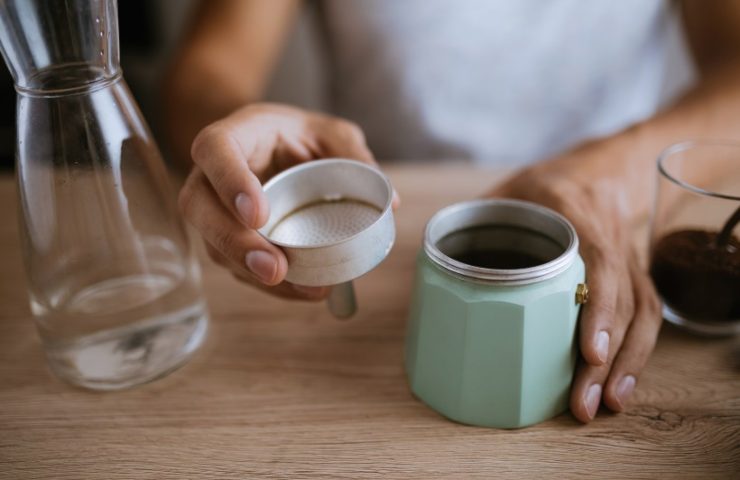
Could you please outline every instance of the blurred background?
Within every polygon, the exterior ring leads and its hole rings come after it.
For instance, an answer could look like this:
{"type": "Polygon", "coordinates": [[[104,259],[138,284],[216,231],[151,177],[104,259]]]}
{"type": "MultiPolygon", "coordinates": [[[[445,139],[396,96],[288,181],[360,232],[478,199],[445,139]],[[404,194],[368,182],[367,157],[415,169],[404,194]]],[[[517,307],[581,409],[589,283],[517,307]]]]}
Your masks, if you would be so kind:
{"type": "MultiPolygon", "coordinates": [[[[162,77],[177,45],[187,28],[195,11],[197,0],[125,0],[118,2],[121,61],[124,76],[140,106],[167,160],[167,148],[162,133],[160,95],[162,77]]],[[[303,10],[297,26],[287,44],[280,63],[276,70],[266,97],[269,101],[279,101],[313,109],[324,109],[326,102],[325,84],[321,75],[327,59],[319,54],[318,44],[322,41],[316,13],[316,6],[311,2],[304,2],[303,10]],[[302,81],[291,81],[297,78],[302,81]]],[[[15,131],[15,93],[11,76],[4,64],[0,68],[0,169],[7,171],[14,169],[15,131]]]]}

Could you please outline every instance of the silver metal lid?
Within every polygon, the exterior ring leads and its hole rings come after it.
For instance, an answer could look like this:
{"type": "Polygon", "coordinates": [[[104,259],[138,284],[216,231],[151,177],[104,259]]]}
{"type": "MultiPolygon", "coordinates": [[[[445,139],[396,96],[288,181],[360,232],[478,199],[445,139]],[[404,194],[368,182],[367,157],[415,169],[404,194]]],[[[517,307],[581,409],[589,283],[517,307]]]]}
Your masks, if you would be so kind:
{"type": "MultiPolygon", "coordinates": [[[[431,218],[426,227],[424,239],[424,251],[433,263],[446,271],[466,279],[505,285],[519,285],[539,282],[555,277],[570,267],[578,254],[578,237],[572,224],[563,216],[548,208],[529,202],[507,199],[484,199],[455,204],[440,210],[431,218]],[[531,232],[532,237],[545,237],[556,245],[556,254],[544,263],[530,267],[510,269],[486,268],[467,264],[452,258],[440,248],[440,241],[451,234],[476,227],[507,227],[531,232]]],[[[536,241],[528,245],[519,245],[519,248],[539,249],[540,245],[536,241]]]]}

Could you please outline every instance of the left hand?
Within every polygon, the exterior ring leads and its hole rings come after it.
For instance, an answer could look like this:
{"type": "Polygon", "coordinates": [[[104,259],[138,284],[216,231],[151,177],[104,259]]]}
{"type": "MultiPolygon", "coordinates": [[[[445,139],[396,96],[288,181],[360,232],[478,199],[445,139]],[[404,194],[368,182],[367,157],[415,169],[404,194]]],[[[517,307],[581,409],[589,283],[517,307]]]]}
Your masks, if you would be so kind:
{"type": "Polygon", "coordinates": [[[572,222],[579,236],[581,255],[584,259],[590,295],[581,312],[579,332],[580,358],[571,391],[570,410],[576,418],[585,424],[594,418],[602,401],[611,411],[620,412],[625,410],[629,398],[655,344],[661,323],[660,304],[650,278],[639,266],[636,253],[631,241],[631,232],[624,180],[610,172],[599,172],[589,164],[595,152],[588,148],[573,154],[525,169],[495,189],[490,196],[517,198],[541,204],[561,213],[572,222]]]}

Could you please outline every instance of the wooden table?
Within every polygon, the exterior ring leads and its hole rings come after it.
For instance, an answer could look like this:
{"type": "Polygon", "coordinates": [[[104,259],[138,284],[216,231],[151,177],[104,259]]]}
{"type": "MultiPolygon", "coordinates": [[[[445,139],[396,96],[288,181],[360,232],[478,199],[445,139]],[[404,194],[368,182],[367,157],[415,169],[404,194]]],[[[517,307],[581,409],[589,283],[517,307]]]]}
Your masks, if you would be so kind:
{"type": "Polygon", "coordinates": [[[603,410],[592,424],[583,427],[567,413],[535,427],[512,431],[470,427],[449,422],[413,398],[408,389],[402,366],[404,332],[414,265],[424,223],[439,207],[483,193],[498,178],[495,174],[460,166],[390,168],[390,174],[404,201],[397,215],[397,245],[385,263],[356,283],[361,310],[355,319],[340,323],[329,316],[324,305],[283,302],[236,283],[232,277],[204,259],[204,281],[212,315],[211,331],[203,348],[188,365],[163,380],[125,392],[95,393],[67,386],[49,374],[28,308],[17,236],[15,190],[9,177],[0,178],[0,256],[3,273],[0,282],[0,478],[118,479],[139,478],[434,478],[719,478],[740,478],[740,344],[737,339],[712,340],[694,337],[666,325],[627,412],[616,416],[603,410]]]}

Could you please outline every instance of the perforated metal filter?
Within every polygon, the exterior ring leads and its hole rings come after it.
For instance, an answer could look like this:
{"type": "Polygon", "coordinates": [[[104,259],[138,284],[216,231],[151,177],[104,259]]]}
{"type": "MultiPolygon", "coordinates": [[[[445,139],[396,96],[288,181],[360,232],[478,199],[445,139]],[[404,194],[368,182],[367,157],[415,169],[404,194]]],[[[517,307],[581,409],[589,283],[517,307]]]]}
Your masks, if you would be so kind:
{"type": "Polygon", "coordinates": [[[290,213],[280,220],[268,234],[268,239],[287,245],[305,247],[329,245],[343,241],[365,230],[380,218],[382,211],[376,207],[367,203],[349,199],[341,198],[311,203],[290,213]]]}

